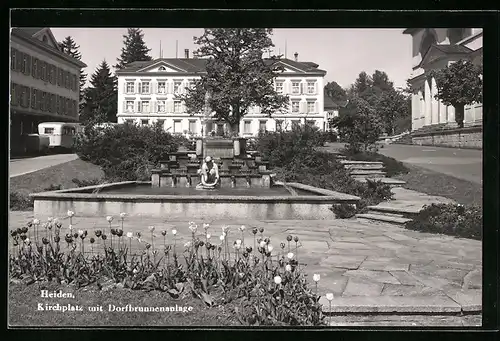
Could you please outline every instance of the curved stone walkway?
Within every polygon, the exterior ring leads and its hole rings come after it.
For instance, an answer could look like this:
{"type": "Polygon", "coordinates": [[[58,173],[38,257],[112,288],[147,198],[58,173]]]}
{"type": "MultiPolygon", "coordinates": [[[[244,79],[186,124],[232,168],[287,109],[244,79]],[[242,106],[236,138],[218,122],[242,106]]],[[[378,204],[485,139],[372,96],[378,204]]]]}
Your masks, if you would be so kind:
{"type": "MultiPolygon", "coordinates": [[[[264,227],[264,236],[270,237],[275,251],[279,252],[281,242],[286,242],[286,235],[299,236],[298,250],[293,249],[312,282],[312,274],[320,274],[321,278],[318,287],[318,295],[332,292],[335,296],[330,309],[329,302],[322,296],[324,312],[336,314],[369,314],[373,313],[396,314],[432,314],[436,315],[461,314],[481,314],[482,264],[482,243],[478,241],[406,230],[401,227],[385,223],[360,219],[338,220],[293,220],[256,221],[241,219],[241,221],[207,221],[211,226],[211,233],[218,244],[222,225],[230,225],[233,232],[229,234],[230,241],[242,237],[237,229],[240,225],[264,227]]],[[[157,230],[170,229],[175,226],[178,231],[177,245],[181,245],[189,239],[188,220],[174,221],[145,218],[135,218],[125,221],[124,231],[143,232],[144,240],[148,241],[147,225],[155,225],[157,230]]],[[[73,221],[75,229],[108,229],[105,217],[75,217],[73,221]]],[[[10,212],[10,228],[19,226],[32,217],[32,212],[10,212]]],[[[245,232],[245,242],[253,244],[253,236],[248,228],[245,232]]],[[[163,240],[158,231],[158,242],[163,240]]],[[[477,322],[477,318],[464,320],[477,322]]],[[[296,247],[293,241],[290,246],[296,247]]]]}

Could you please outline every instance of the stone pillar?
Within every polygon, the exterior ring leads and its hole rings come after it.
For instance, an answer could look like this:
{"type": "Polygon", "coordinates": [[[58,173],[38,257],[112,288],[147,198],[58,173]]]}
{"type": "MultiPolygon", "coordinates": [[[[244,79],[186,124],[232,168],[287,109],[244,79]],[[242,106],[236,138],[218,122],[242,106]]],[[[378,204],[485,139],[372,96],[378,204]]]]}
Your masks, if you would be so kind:
{"type": "Polygon", "coordinates": [[[441,101],[439,101],[439,123],[447,123],[447,108],[445,104],[441,101]]]}
{"type": "Polygon", "coordinates": [[[238,139],[234,139],[233,142],[234,156],[236,157],[240,156],[240,149],[241,151],[240,144],[240,140],[238,139]]]}
{"type": "Polygon", "coordinates": [[[437,93],[437,88],[435,79],[432,76],[431,83],[431,91],[432,111],[432,119],[431,124],[438,124],[439,122],[439,101],[434,97],[437,93]]]}
{"type": "Polygon", "coordinates": [[[412,94],[411,116],[412,117],[411,128],[412,131],[418,129],[419,122],[420,116],[420,99],[418,94],[412,94]]]}
{"type": "Polygon", "coordinates": [[[426,126],[427,126],[431,124],[432,116],[431,92],[429,84],[430,83],[426,80],[424,84],[425,87],[424,92],[425,117],[424,124],[426,126]]]}
{"type": "Polygon", "coordinates": [[[452,126],[456,125],[455,116],[455,109],[454,107],[450,105],[451,106],[447,106],[447,121],[448,125],[452,125],[452,126]]]}
{"type": "Polygon", "coordinates": [[[203,140],[201,139],[197,139],[196,142],[196,155],[198,156],[202,156],[203,154],[203,140]]]}
{"type": "Polygon", "coordinates": [[[422,128],[424,126],[425,120],[425,105],[424,96],[421,88],[418,93],[419,97],[419,111],[418,128],[422,128]]]}

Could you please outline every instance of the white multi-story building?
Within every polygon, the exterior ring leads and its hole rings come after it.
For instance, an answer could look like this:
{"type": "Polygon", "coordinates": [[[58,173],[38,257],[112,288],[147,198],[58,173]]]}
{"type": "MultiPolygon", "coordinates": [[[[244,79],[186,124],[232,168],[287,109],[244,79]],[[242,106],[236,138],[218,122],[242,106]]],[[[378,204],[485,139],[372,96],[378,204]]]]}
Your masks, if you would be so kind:
{"type": "Polygon", "coordinates": [[[49,121],[70,122],[78,122],[79,84],[80,69],[87,66],[84,63],[62,52],[50,29],[41,27],[35,28],[12,28],[10,39],[10,61],[11,65],[10,76],[10,117],[11,123],[10,138],[11,152],[23,152],[22,135],[38,132],[38,123],[49,121]]]}
{"type": "MultiPolygon", "coordinates": [[[[412,35],[413,72],[409,80],[413,90],[412,101],[412,131],[427,129],[431,131],[434,127],[455,126],[455,109],[451,106],[447,106],[435,97],[437,90],[436,80],[428,75],[432,70],[441,69],[460,59],[469,59],[475,64],[482,64],[482,29],[466,28],[409,28],[402,33],[412,35]]],[[[482,103],[475,103],[464,107],[464,126],[480,126],[482,122],[482,103]]]]}
{"type": "MultiPolygon", "coordinates": [[[[225,128],[225,123],[217,122],[205,117],[205,113],[189,113],[184,103],[175,95],[180,95],[205,73],[206,59],[194,58],[189,58],[189,51],[185,50],[185,58],[160,59],[130,63],[124,68],[116,72],[118,79],[118,106],[117,123],[132,122],[143,125],[161,122],[167,131],[174,133],[189,133],[193,135],[206,135],[213,131],[217,131],[225,128]]],[[[324,95],[323,90],[326,71],[319,69],[317,64],[310,62],[299,62],[297,53],[294,60],[284,59],[279,60],[285,70],[275,80],[275,88],[278,93],[289,95],[290,101],[289,107],[280,113],[276,113],[269,117],[261,113],[258,107],[253,108],[240,122],[240,136],[254,136],[261,130],[273,131],[283,129],[290,129],[295,124],[312,124],[325,131],[327,114],[324,110],[324,95]]]]}

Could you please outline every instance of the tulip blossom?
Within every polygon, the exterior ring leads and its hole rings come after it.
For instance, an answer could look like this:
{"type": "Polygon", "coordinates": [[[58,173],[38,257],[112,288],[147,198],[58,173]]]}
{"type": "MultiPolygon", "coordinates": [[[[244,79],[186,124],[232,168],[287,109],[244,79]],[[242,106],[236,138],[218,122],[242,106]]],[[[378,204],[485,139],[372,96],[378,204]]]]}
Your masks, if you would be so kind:
{"type": "Polygon", "coordinates": [[[196,224],[192,224],[192,226],[190,223],[189,228],[190,230],[193,234],[196,233],[198,226],[196,224]]]}
{"type": "Polygon", "coordinates": [[[107,216],[106,219],[108,223],[111,223],[113,221],[113,217],[111,216],[107,216]]]}
{"type": "Polygon", "coordinates": [[[82,230],[78,230],[78,235],[80,236],[84,234],[84,231],[82,230]]]}
{"type": "Polygon", "coordinates": [[[175,236],[177,234],[177,230],[176,229],[172,229],[172,234],[175,236]]]}
{"type": "Polygon", "coordinates": [[[259,244],[260,247],[263,248],[267,245],[265,241],[261,241],[259,244]]]}
{"type": "Polygon", "coordinates": [[[148,228],[151,233],[154,232],[155,228],[155,226],[149,226],[148,228]]]}
{"type": "Polygon", "coordinates": [[[241,225],[239,229],[240,229],[241,233],[242,232],[246,229],[246,226],[245,225],[241,225]]]}
{"type": "Polygon", "coordinates": [[[53,220],[53,217],[48,217],[48,219],[47,219],[50,224],[53,220]]]}
{"type": "Polygon", "coordinates": [[[227,226],[223,226],[222,228],[222,232],[225,234],[227,234],[229,231],[229,226],[225,225],[227,226]]]}
{"type": "Polygon", "coordinates": [[[277,284],[281,284],[282,280],[280,276],[275,276],[274,278],[274,282],[277,284]]]}
{"type": "Polygon", "coordinates": [[[334,294],[332,293],[328,293],[327,292],[326,297],[328,301],[332,301],[334,298],[334,294]]]}
{"type": "Polygon", "coordinates": [[[288,271],[292,271],[292,268],[290,264],[288,264],[285,266],[285,270],[288,271]]]}
{"type": "Polygon", "coordinates": [[[125,212],[121,212],[123,213],[120,213],[120,218],[123,219],[125,218],[127,214],[125,212]]]}
{"type": "Polygon", "coordinates": [[[272,252],[273,248],[273,246],[272,245],[268,245],[268,252],[272,252]]]}
{"type": "Polygon", "coordinates": [[[131,238],[133,237],[133,233],[131,232],[127,232],[126,235],[126,237],[130,239],[131,238]]]}
{"type": "Polygon", "coordinates": [[[210,227],[210,224],[206,223],[205,224],[204,222],[203,227],[205,231],[209,229],[208,228],[210,227]]]}
{"type": "Polygon", "coordinates": [[[291,252],[290,251],[287,255],[288,259],[292,260],[294,256],[295,255],[291,252]]]}
{"type": "Polygon", "coordinates": [[[206,236],[207,239],[210,239],[211,237],[210,233],[209,235],[208,233],[206,236]]]}
{"type": "Polygon", "coordinates": [[[313,281],[318,282],[320,281],[320,274],[314,274],[313,277],[313,281]]]}
{"type": "Polygon", "coordinates": [[[220,235],[219,239],[222,241],[224,241],[225,237],[225,235],[223,234],[221,235],[220,235]]]}
{"type": "Polygon", "coordinates": [[[69,217],[73,217],[74,216],[74,212],[70,210],[67,211],[67,216],[69,217]]]}
{"type": "Polygon", "coordinates": [[[37,225],[41,223],[40,222],[39,219],[33,219],[33,224],[37,225]]]}

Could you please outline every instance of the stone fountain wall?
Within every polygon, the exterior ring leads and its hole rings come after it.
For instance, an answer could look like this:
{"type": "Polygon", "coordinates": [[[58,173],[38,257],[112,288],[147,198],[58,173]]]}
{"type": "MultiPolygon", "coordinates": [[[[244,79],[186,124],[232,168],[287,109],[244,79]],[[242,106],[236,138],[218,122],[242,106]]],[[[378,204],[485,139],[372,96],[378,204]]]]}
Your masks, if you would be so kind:
{"type": "Polygon", "coordinates": [[[262,160],[261,156],[254,153],[250,156],[246,151],[246,139],[242,138],[225,139],[217,137],[215,138],[205,138],[196,140],[196,151],[189,151],[177,152],[169,154],[169,159],[160,161],[160,168],[152,171],[151,183],[155,187],[195,187],[201,180],[201,176],[196,173],[200,169],[206,156],[211,156],[219,167],[220,187],[271,187],[272,185],[270,174],[272,173],[268,170],[268,162],[262,160]]]}

